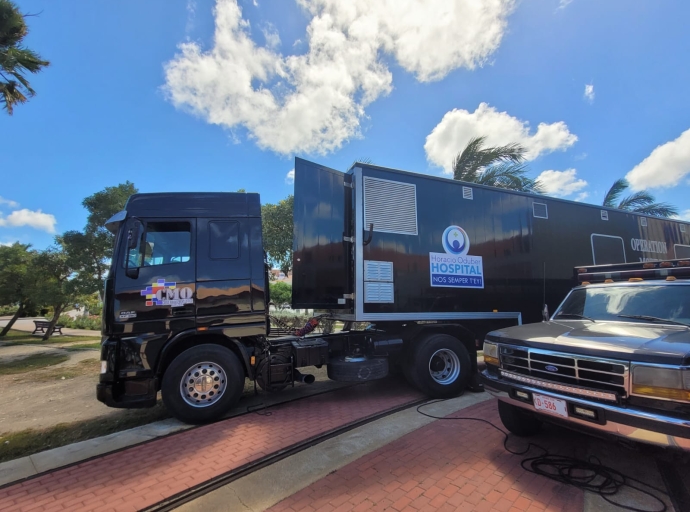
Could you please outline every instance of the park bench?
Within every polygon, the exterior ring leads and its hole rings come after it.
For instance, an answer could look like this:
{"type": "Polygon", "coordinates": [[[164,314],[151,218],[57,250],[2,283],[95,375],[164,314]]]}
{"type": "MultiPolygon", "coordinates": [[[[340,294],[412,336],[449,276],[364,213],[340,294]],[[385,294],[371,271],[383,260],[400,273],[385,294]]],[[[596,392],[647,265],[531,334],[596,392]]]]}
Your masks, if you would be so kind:
{"type": "MultiPolygon", "coordinates": [[[[46,333],[46,329],[50,328],[50,321],[38,321],[34,320],[35,329],[31,334],[42,333],[46,333]]],[[[56,332],[63,336],[62,329],[63,325],[56,324],[53,328],[51,335],[56,332]]]]}

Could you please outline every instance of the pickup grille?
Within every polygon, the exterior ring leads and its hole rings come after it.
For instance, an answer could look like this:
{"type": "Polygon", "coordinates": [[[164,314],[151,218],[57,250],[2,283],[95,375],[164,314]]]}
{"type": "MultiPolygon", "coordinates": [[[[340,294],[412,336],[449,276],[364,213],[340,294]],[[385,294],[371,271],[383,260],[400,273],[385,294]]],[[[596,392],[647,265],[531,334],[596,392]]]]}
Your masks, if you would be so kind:
{"type": "Polygon", "coordinates": [[[512,347],[500,345],[500,356],[501,368],[510,372],[531,377],[539,380],[573,387],[573,394],[587,394],[579,392],[577,388],[584,390],[597,390],[613,392],[620,398],[627,396],[627,389],[629,369],[627,364],[619,361],[566,354],[541,350],[512,347]]]}

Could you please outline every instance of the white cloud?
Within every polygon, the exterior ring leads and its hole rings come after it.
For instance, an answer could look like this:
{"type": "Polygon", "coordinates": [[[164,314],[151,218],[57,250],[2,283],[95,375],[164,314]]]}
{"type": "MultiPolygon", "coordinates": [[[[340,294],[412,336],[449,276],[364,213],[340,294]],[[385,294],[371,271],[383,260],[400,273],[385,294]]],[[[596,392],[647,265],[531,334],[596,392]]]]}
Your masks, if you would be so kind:
{"type": "Polygon", "coordinates": [[[0,216],[0,227],[15,227],[28,226],[51,233],[55,233],[56,218],[51,214],[44,213],[40,210],[33,211],[28,209],[14,210],[6,217],[0,216]]]}
{"type": "Polygon", "coordinates": [[[274,25],[270,23],[266,23],[262,30],[266,43],[267,47],[273,50],[277,50],[281,44],[281,40],[278,32],[274,25]]]}
{"type": "Polygon", "coordinates": [[[11,246],[16,242],[0,242],[0,246],[3,246],[7,247],[11,246]]]}
{"type": "Polygon", "coordinates": [[[586,84],[585,86],[584,93],[584,97],[589,103],[593,103],[595,97],[594,86],[593,84],[586,84]]]}
{"type": "Polygon", "coordinates": [[[340,148],[348,139],[360,136],[360,123],[369,104],[392,90],[392,74],[387,65],[384,53],[392,56],[400,66],[423,82],[441,79],[454,69],[481,66],[500,44],[514,0],[487,0],[481,3],[458,0],[353,0],[346,2],[335,0],[296,0],[311,18],[307,31],[308,50],[305,54],[284,56],[267,47],[259,47],[250,37],[249,26],[235,0],[218,0],[214,11],[216,23],[213,48],[205,52],[196,42],[181,43],[177,56],[165,65],[166,91],[175,106],[188,109],[211,123],[231,128],[243,126],[260,147],[284,154],[299,152],[323,154],[340,148]]]}
{"type": "Polygon", "coordinates": [[[572,200],[579,202],[584,201],[589,195],[589,193],[587,192],[583,192],[579,194],[572,200]]]}
{"type": "Polygon", "coordinates": [[[450,173],[453,159],[466,145],[469,140],[478,136],[486,136],[486,146],[497,146],[513,143],[521,143],[527,150],[526,158],[531,161],[541,154],[568,148],[577,141],[577,136],[571,133],[565,123],[561,121],[548,124],[540,122],[535,133],[530,133],[529,123],[512,116],[505,112],[500,112],[482,101],[473,113],[462,109],[455,109],[446,113],[440,122],[427,137],[424,147],[429,161],[437,166],[442,167],[446,173],[450,173]]]}
{"type": "Polygon", "coordinates": [[[677,218],[680,220],[686,221],[690,222],[690,209],[685,209],[687,210],[682,211],[677,218]]]}
{"type": "Polygon", "coordinates": [[[289,171],[286,175],[285,179],[285,183],[289,185],[294,184],[295,174],[295,170],[293,167],[293,169],[289,171]]]}
{"type": "Polygon", "coordinates": [[[567,7],[573,0],[559,0],[559,4],[558,9],[563,9],[567,7]]]}
{"type": "Polygon", "coordinates": [[[633,190],[639,190],[650,188],[672,187],[680,183],[686,175],[690,174],[690,128],[677,138],[655,148],[649,156],[627,173],[626,178],[629,182],[633,190]]]}
{"type": "Polygon", "coordinates": [[[18,202],[12,200],[6,199],[0,196],[0,206],[4,205],[10,208],[16,208],[20,205],[19,204],[18,202]]]}
{"type": "MultiPolygon", "coordinates": [[[[576,169],[572,168],[564,171],[548,170],[543,171],[538,177],[537,180],[542,187],[544,193],[550,195],[561,197],[565,197],[580,191],[588,185],[587,181],[581,179],[577,179],[576,174],[576,169]]],[[[581,200],[587,197],[587,192],[579,193],[577,200],[581,200]]]]}

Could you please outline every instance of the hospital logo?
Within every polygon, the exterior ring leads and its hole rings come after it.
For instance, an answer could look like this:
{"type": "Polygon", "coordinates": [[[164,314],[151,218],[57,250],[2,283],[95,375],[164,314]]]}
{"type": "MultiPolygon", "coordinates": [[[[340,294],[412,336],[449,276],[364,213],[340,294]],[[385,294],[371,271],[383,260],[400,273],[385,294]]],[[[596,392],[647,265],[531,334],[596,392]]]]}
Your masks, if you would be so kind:
{"type": "Polygon", "coordinates": [[[177,287],[176,282],[168,282],[163,279],[158,279],[157,282],[141,290],[140,295],[146,297],[146,306],[168,306],[177,307],[193,303],[193,290],[189,287],[177,287]]]}
{"type": "Polygon", "coordinates": [[[466,232],[459,226],[450,226],[445,229],[442,239],[443,248],[447,254],[456,255],[465,255],[468,253],[470,246],[469,238],[466,232]]]}

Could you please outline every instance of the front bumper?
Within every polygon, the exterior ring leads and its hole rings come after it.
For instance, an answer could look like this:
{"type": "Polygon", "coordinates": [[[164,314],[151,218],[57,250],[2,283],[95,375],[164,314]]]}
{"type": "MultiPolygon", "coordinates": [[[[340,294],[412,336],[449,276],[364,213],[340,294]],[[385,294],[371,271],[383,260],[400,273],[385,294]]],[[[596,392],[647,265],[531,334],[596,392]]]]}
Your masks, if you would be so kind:
{"type": "Polygon", "coordinates": [[[110,407],[117,408],[146,408],[155,406],[157,401],[156,384],[156,379],[151,379],[147,381],[141,381],[137,383],[139,388],[137,391],[144,392],[135,395],[114,391],[123,386],[116,386],[110,383],[101,383],[97,384],[97,399],[101,402],[110,407]]]}
{"type": "Polygon", "coordinates": [[[487,388],[497,393],[500,400],[533,412],[542,418],[566,425],[582,429],[592,429],[601,433],[618,436],[634,441],[665,446],[670,446],[690,450],[690,418],[680,418],[646,410],[589,400],[535,387],[503,378],[491,374],[485,369],[481,374],[481,380],[487,388]],[[532,403],[533,393],[563,400],[568,404],[568,419],[537,410],[532,403]],[[572,414],[575,406],[583,407],[597,412],[597,419],[587,419],[576,417],[572,414]],[[526,399],[517,397],[516,391],[527,393],[530,398],[526,399]]]}

